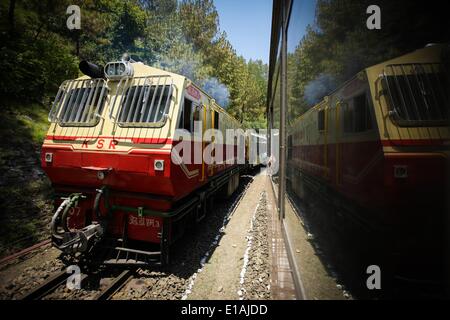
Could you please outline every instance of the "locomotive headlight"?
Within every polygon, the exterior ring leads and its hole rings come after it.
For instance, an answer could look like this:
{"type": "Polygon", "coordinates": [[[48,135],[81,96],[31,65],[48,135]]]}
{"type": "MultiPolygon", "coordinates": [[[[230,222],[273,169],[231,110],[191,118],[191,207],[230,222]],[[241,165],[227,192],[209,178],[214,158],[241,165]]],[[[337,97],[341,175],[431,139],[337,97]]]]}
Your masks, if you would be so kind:
{"type": "Polygon", "coordinates": [[[401,166],[394,166],[394,177],[396,178],[403,179],[408,178],[408,167],[403,165],[401,166]]]}
{"type": "Polygon", "coordinates": [[[164,160],[155,160],[154,165],[154,170],[157,171],[163,171],[164,169],[164,160]]]}
{"type": "Polygon", "coordinates": [[[116,74],[115,65],[109,65],[106,69],[105,67],[105,72],[107,76],[107,77],[114,76],[116,74]]]}
{"type": "Polygon", "coordinates": [[[128,62],[122,61],[120,62],[114,62],[108,63],[105,67],[104,72],[106,77],[111,80],[119,80],[125,77],[132,77],[134,72],[132,65],[128,62]]]}
{"type": "Polygon", "coordinates": [[[53,158],[53,154],[51,153],[45,153],[45,162],[50,163],[52,162],[53,158]]]}
{"type": "Polygon", "coordinates": [[[124,63],[120,63],[118,66],[118,71],[117,69],[118,74],[122,75],[123,74],[125,73],[126,69],[125,65],[124,63]]]}

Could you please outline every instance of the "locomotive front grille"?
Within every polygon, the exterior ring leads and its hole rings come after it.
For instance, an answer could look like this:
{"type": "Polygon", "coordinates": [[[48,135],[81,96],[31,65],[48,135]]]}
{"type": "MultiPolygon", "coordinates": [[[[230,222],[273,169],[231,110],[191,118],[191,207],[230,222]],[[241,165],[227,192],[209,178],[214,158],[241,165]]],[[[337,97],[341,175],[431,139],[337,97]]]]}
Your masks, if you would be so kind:
{"type": "Polygon", "coordinates": [[[173,81],[170,76],[150,76],[148,77],[122,78],[118,84],[110,112],[110,118],[121,127],[162,127],[165,123],[167,115],[169,110],[174,88],[173,81]]]}
{"type": "Polygon", "coordinates": [[[63,82],[59,89],[49,114],[48,120],[53,123],[57,123],[61,126],[96,126],[98,123],[104,108],[108,91],[105,79],[83,79],[81,80],[70,80],[63,82]]]}
{"type": "Polygon", "coordinates": [[[383,73],[382,82],[384,93],[387,94],[391,118],[401,126],[448,126],[450,103],[450,85],[449,78],[442,64],[434,63],[423,63],[421,64],[394,64],[386,66],[383,73]]]}

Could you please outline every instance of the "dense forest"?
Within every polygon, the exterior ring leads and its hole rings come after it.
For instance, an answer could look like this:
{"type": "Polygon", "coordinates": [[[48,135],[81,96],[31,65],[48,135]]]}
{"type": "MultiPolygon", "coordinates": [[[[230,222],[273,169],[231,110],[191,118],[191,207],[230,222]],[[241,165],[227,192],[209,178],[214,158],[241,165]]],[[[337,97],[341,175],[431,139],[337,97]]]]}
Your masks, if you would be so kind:
{"type": "MultiPolygon", "coordinates": [[[[305,35],[294,51],[288,53],[288,82],[289,104],[289,119],[292,120],[303,113],[338,86],[355,75],[364,68],[423,47],[431,43],[441,43],[450,41],[450,26],[446,1],[430,0],[425,6],[413,0],[379,0],[375,1],[363,0],[317,0],[316,5],[315,20],[313,24],[308,26],[305,35]],[[366,21],[369,16],[366,12],[368,5],[377,4],[381,10],[381,30],[369,30],[366,26],[366,21]]],[[[290,19],[298,19],[299,13],[294,10],[290,19]]]]}
{"type": "Polygon", "coordinates": [[[0,14],[0,74],[0,94],[3,102],[13,100],[40,102],[48,105],[63,80],[78,77],[78,61],[86,59],[99,64],[118,59],[126,52],[134,59],[158,67],[185,75],[201,85],[223,106],[247,127],[265,127],[264,111],[267,73],[267,66],[260,61],[248,61],[237,55],[229,41],[225,32],[220,29],[219,18],[212,0],[88,0],[84,1],[64,0],[34,0],[24,1],[11,0],[1,1],[0,14]],[[81,30],[69,30],[65,25],[69,16],[66,12],[67,6],[76,4],[81,8],[81,30]]]}

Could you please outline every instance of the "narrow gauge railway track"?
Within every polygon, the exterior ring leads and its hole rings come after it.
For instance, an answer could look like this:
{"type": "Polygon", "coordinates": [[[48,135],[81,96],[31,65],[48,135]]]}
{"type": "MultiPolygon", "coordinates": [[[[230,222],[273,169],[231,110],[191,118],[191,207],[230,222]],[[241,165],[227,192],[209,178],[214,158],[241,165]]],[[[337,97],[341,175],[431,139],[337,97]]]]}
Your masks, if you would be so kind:
{"type": "Polygon", "coordinates": [[[114,279],[110,285],[95,296],[94,300],[107,300],[111,298],[129,281],[133,278],[133,271],[131,270],[124,270],[119,276],[114,279]]]}
{"type": "MultiPolygon", "coordinates": [[[[25,294],[21,298],[21,300],[41,300],[48,296],[54,292],[59,288],[66,285],[67,281],[70,276],[71,275],[64,270],[61,271],[52,276],[43,283],[25,294]]],[[[126,283],[132,279],[134,274],[134,270],[129,269],[123,271],[116,277],[112,280],[110,284],[95,295],[93,299],[96,300],[107,300],[111,298],[121,289],[126,285],[126,283]]],[[[85,283],[90,274],[81,274],[81,283],[85,283]]]]}

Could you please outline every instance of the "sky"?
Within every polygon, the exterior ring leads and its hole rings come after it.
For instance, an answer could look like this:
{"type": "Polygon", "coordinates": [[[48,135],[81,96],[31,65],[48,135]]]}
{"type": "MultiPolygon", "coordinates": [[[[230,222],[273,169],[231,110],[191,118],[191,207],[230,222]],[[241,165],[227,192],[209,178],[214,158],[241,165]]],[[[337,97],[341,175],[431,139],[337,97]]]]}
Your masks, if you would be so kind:
{"type": "Polygon", "coordinates": [[[220,31],[226,31],[228,39],[236,51],[238,55],[242,55],[247,60],[251,59],[254,60],[259,59],[268,64],[269,59],[270,35],[271,30],[272,8],[272,0],[215,0],[214,3],[219,14],[220,31]]]}
{"type": "Polygon", "coordinates": [[[315,11],[317,0],[294,0],[291,10],[291,15],[289,23],[288,36],[288,44],[287,48],[288,52],[293,52],[304,35],[305,35],[307,26],[314,23],[315,17],[315,11]]]}
{"type": "MultiPolygon", "coordinates": [[[[251,59],[254,60],[258,59],[268,64],[269,58],[270,39],[272,15],[272,0],[215,0],[214,3],[219,14],[220,29],[227,33],[228,39],[235,49],[238,55],[242,55],[247,60],[251,59]]],[[[295,0],[293,5],[288,37],[288,51],[293,51],[305,33],[307,25],[313,23],[316,3],[316,0],[295,0]]]]}

